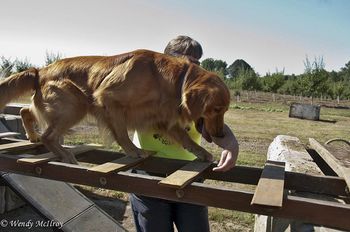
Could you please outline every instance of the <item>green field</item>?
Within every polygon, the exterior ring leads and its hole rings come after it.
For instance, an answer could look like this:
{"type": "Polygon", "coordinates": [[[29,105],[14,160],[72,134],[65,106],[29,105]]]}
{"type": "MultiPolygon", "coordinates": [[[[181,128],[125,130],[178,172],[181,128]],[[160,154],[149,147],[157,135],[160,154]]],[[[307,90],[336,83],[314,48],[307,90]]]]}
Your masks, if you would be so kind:
{"type": "MultiPolygon", "coordinates": [[[[239,142],[240,148],[240,152],[237,164],[240,165],[262,167],[266,159],[267,150],[269,145],[276,136],[281,134],[298,137],[304,144],[308,144],[308,138],[312,137],[318,140],[322,143],[333,138],[342,138],[350,140],[350,109],[321,108],[321,121],[313,121],[297,119],[288,117],[289,111],[289,105],[281,103],[235,103],[233,102],[225,117],[226,122],[234,132],[239,142]]],[[[245,213],[214,208],[209,208],[209,216],[212,231],[253,231],[254,221],[254,215],[245,213]]],[[[65,141],[70,144],[93,143],[98,143],[102,142],[93,122],[89,120],[85,120],[75,129],[75,133],[65,136],[65,141]]],[[[222,151],[212,144],[204,143],[204,145],[217,159],[222,151]]],[[[227,187],[238,187],[232,184],[206,181],[210,184],[219,185],[224,185],[227,187]]],[[[127,199],[126,194],[115,194],[123,199],[127,199]]],[[[252,186],[246,186],[240,185],[239,187],[252,190],[252,186]]],[[[120,149],[115,144],[114,149],[120,149]]]]}

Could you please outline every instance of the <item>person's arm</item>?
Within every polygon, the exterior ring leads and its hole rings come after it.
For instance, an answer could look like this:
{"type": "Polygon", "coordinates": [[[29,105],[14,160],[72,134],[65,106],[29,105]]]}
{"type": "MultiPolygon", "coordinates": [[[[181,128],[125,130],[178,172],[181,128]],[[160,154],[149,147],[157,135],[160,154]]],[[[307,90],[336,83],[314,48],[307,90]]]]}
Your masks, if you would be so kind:
{"type": "Polygon", "coordinates": [[[224,149],[221,154],[221,156],[218,164],[217,167],[213,168],[213,171],[219,171],[224,172],[229,170],[235,166],[238,157],[239,147],[237,140],[233,133],[227,125],[225,123],[224,130],[224,137],[218,138],[220,137],[211,137],[214,143],[223,149],[224,149]]]}

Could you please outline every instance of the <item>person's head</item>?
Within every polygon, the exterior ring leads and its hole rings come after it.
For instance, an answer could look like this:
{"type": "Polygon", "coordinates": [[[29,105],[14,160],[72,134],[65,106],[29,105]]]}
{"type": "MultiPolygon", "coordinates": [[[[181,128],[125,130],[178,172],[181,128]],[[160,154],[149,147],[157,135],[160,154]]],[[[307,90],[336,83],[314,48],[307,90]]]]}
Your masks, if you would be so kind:
{"type": "Polygon", "coordinates": [[[169,55],[176,56],[184,56],[188,57],[191,61],[195,63],[199,63],[199,59],[203,56],[203,51],[201,45],[195,40],[190,37],[186,36],[177,36],[177,37],[171,40],[167,45],[164,51],[164,53],[169,55]]]}

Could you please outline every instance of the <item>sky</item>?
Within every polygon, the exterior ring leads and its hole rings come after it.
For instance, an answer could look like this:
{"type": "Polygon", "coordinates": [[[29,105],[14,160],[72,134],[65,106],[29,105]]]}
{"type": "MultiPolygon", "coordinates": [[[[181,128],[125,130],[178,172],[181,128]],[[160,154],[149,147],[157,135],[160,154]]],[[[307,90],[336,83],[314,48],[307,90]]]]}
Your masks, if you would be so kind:
{"type": "Polygon", "coordinates": [[[284,70],[286,74],[299,74],[304,72],[304,62],[307,56],[310,60],[323,57],[326,69],[338,71],[350,60],[350,0],[211,0],[90,0],[0,0],[0,55],[13,60],[16,58],[23,59],[27,58],[31,63],[40,66],[44,64],[46,52],[60,53],[65,57],[88,55],[113,55],[142,48],[162,52],[169,41],[179,35],[188,35],[201,43],[204,53],[202,60],[209,57],[226,61],[229,66],[237,59],[245,59],[260,75],[284,70]]]}

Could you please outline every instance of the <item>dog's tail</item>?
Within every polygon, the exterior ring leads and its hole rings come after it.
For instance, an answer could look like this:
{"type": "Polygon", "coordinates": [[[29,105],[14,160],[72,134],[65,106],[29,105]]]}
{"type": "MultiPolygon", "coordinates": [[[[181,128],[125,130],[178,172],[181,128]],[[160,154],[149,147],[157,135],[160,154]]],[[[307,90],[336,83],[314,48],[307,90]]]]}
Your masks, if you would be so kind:
{"type": "Polygon", "coordinates": [[[27,70],[13,75],[9,77],[8,77],[2,81],[0,81],[0,110],[4,108],[6,104],[10,102],[10,101],[19,97],[32,90],[35,90],[38,85],[39,74],[38,73],[38,69],[34,68],[31,68],[27,70]]]}

